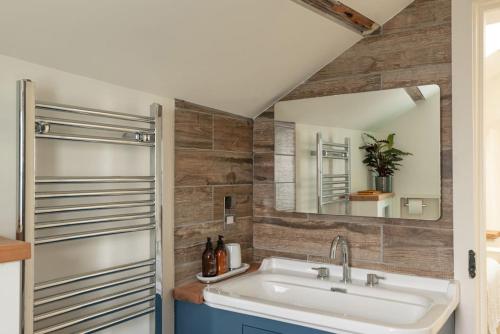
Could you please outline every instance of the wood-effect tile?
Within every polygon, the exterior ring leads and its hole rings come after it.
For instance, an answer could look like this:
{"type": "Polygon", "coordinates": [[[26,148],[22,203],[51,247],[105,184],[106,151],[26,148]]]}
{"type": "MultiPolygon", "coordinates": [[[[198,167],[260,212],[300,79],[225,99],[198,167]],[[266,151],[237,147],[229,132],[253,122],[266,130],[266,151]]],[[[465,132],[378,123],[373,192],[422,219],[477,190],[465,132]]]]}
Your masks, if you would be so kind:
{"type": "Polygon", "coordinates": [[[175,116],[175,146],[178,148],[188,148],[209,149],[213,149],[213,115],[185,110],[180,111],[176,109],[175,116]]]}
{"type": "Polygon", "coordinates": [[[253,131],[253,121],[249,119],[236,119],[231,117],[219,116],[215,115],[214,118],[214,149],[217,150],[231,151],[248,152],[252,152],[253,140],[252,141],[253,131]]]}
{"type": "Polygon", "coordinates": [[[251,184],[253,177],[253,165],[252,153],[247,153],[220,151],[188,150],[176,149],[175,172],[175,182],[176,186],[222,185],[229,184],[251,184]]]}
{"type": "Polygon", "coordinates": [[[175,225],[191,224],[195,223],[211,221],[213,220],[213,206],[212,187],[206,186],[200,187],[179,187],[175,188],[175,198],[174,215],[175,225]]]}

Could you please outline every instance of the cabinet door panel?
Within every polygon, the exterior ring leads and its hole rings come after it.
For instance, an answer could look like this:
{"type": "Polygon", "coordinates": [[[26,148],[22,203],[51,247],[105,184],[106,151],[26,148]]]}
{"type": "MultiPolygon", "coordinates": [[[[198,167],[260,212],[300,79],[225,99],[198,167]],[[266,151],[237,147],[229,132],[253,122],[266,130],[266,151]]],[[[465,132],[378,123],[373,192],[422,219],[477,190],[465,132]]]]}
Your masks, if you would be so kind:
{"type": "Polygon", "coordinates": [[[245,334],[282,334],[274,331],[270,331],[258,328],[245,325],[243,325],[243,329],[242,333],[245,334]]]}

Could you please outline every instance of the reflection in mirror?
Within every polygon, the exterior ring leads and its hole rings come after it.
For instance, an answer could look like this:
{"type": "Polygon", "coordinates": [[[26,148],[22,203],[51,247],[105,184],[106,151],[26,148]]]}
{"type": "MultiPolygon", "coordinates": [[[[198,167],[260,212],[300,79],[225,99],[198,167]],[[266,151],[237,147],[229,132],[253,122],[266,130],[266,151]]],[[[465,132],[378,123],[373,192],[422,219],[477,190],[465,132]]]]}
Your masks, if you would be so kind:
{"type": "Polygon", "coordinates": [[[440,90],[438,85],[421,86],[278,102],[275,106],[275,156],[276,208],[280,210],[309,213],[432,220],[439,219],[441,206],[440,143],[440,90]]]}

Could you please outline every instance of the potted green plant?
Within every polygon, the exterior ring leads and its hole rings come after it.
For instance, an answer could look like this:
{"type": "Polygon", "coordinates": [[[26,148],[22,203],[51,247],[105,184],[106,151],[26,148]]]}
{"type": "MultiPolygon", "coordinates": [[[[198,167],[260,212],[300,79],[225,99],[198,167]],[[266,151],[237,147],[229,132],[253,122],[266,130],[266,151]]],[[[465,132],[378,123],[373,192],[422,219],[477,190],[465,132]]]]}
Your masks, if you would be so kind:
{"type": "Polygon", "coordinates": [[[394,147],[394,133],[388,135],[386,139],[379,140],[370,134],[365,133],[363,139],[365,144],[358,148],[365,151],[365,155],[363,162],[375,175],[375,189],[382,192],[392,192],[392,177],[401,165],[401,162],[405,156],[412,155],[411,153],[402,151],[394,147]]]}

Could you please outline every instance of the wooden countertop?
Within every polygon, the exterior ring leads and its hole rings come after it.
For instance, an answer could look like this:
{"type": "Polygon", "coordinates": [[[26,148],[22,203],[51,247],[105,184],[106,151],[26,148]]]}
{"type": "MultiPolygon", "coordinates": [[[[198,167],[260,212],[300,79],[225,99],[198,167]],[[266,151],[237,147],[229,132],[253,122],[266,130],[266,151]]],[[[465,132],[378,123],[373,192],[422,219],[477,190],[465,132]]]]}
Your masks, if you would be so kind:
{"type": "Polygon", "coordinates": [[[17,261],[28,259],[31,257],[31,247],[30,243],[10,239],[2,237],[0,237],[0,263],[12,262],[17,261]]]}
{"type": "Polygon", "coordinates": [[[390,198],[394,196],[394,193],[385,193],[365,194],[354,193],[349,196],[351,202],[352,201],[379,201],[385,199],[390,198]]]}
{"type": "MultiPolygon", "coordinates": [[[[176,300],[188,302],[196,304],[203,304],[204,300],[203,295],[203,289],[208,285],[198,281],[194,281],[180,285],[173,290],[173,298],[176,300]]],[[[242,274],[233,277],[238,277],[249,273],[257,271],[260,266],[260,263],[252,263],[248,271],[242,274]]],[[[226,280],[230,280],[233,278],[229,278],[226,280]]]]}

